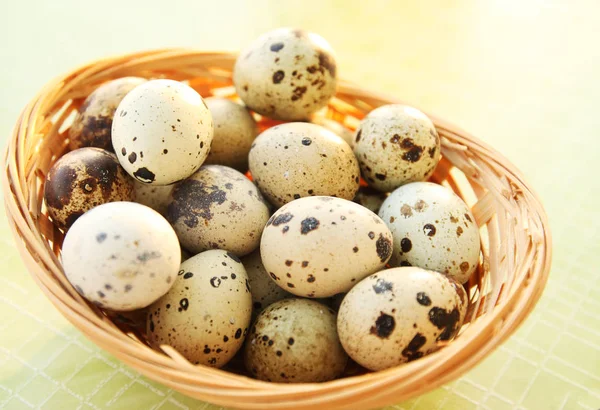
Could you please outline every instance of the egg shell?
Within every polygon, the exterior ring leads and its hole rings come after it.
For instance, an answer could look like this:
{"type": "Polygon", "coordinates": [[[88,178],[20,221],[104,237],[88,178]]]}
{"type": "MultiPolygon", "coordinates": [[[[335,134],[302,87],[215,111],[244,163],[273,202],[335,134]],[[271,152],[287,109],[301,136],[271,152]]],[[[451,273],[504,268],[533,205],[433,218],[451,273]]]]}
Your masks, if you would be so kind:
{"type": "Polygon", "coordinates": [[[91,93],[85,100],[71,126],[69,129],[69,147],[72,150],[84,147],[95,147],[104,149],[112,152],[113,150],[111,135],[112,124],[114,115],[118,106],[127,93],[139,85],[147,81],[146,79],[138,77],[123,77],[103,84],[91,93]]]}
{"type": "Polygon", "coordinates": [[[262,35],[242,51],[234,67],[233,80],[237,93],[247,106],[254,111],[274,119],[291,121],[308,119],[313,113],[325,106],[336,91],[337,77],[335,57],[333,51],[327,42],[319,35],[301,30],[289,28],[280,28],[262,35]]]}
{"type": "Polygon", "coordinates": [[[368,114],[362,121],[356,133],[354,147],[354,152],[359,161],[362,174],[369,185],[381,191],[389,192],[404,184],[417,181],[423,181],[431,176],[440,159],[440,139],[433,123],[425,114],[414,108],[397,104],[392,104],[379,107],[368,114]]]}
{"type": "Polygon", "coordinates": [[[62,248],[62,261],[66,277],[80,294],[99,307],[120,311],[129,311],[146,307],[166,293],[175,281],[180,263],[180,247],[174,231],[165,219],[155,211],[145,206],[130,202],[114,202],[101,205],[87,212],[75,222],[66,235],[62,248]]]}
{"type": "Polygon", "coordinates": [[[192,363],[215,367],[222,367],[235,355],[242,345],[250,324],[252,305],[249,283],[245,270],[239,258],[229,252],[222,250],[211,250],[201,253],[183,262],[176,280],[171,290],[148,309],[147,330],[148,340],[155,349],[164,344],[172,346],[192,363]]]}
{"type": "Polygon", "coordinates": [[[255,185],[242,174],[231,168],[218,165],[206,165],[189,178],[177,184],[173,189],[168,207],[167,217],[175,229],[182,245],[194,254],[209,249],[226,249],[239,256],[247,255],[258,247],[262,232],[270,214],[268,207],[255,185]]]}
{"type": "Polygon", "coordinates": [[[50,215],[55,225],[63,229],[68,229],[85,212],[101,204],[116,201],[130,201],[133,197],[133,182],[120,165],[114,154],[102,149],[88,147],[72,151],[64,155],[52,166],[47,175],[44,190],[44,199],[50,215]]]}
{"type": "Polygon", "coordinates": [[[276,206],[281,206],[295,199],[310,196],[335,196],[346,199],[352,199],[358,190],[360,174],[357,161],[350,147],[340,137],[318,125],[307,123],[288,123],[273,127],[260,134],[254,142],[249,155],[250,170],[255,182],[267,199],[276,206]]]}
{"type": "Polygon", "coordinates": [[[321,382],[334,379],[342,374],[347,362],[347,356],[339,342],[336,327],[336,315],[333,310],[315,301],[304,299],[286,299],[272,304],[261,313],[253,325],[244,349],[244,356],[246,367],[251,374],[261,380],[284,383],[321,382]]]}
{"type": "Polygon", "coordinates": [[[248,171],[248,155],[251,146],[258,133],[258,128],[256,123],[250,112],[243,106],[225,98],[212,97],[204,99],[212,115],[214,126],[214,133],[212,146],[204,164],[216,164],[228,166],[243,172],[248,171]]]}
{"type": "Polygon", "coordinates": [[[392,254],[392,235],[387,227],[379,217],[367,209],[353,202],[338,198],[326,197],[310,197],[294,201],[279,209],[269,220],[264,230],[261,241],[261,255],[263,263],[271,278],[284,289],[298,296],[313,298],[323,298],[347,291],[361,279],[383,268],[392,254]]]}
{"type": "Polygon", "coordinates": [[[361,186],[353,200],[354,202],[359,204],[365,207],[375,213],[378,213],[379,209],[387,197],[387,193],[384,193],[367,186],[361,186]]]}
{"type": "Polygon", "coordinates": [[[442,345],[455,337],[464,321],[468,304],[466,292],[461,285],[441,274],[414,267],[401,267],[379,272],[366,278],[351,289],[342,302],[338,315],[338,331],[342,345],[351,358],[363,366],[374,371],[386,369],[421,357],[436,350],[442,345]]]}
{"type": "Polygon", "coordinates": [[[480,256],[480,242],[479,229],[469,208],[452,190],[437,184],[425,182],[418,182],[405,185],[392,192],[380,208],[379,215],[389,227],[394,237],[394,250],[389,264],[393,266],[415,266],[444,273],[460,283],[465,283],[476,269],[480,256]]]}
{"type": "Polygon", "coordinates": [[[257,315],[261,310],[275,302],[292,296],[291,294],[280,287],[272,281],[262,262],[260,254],[260,250],[257,250],[241,258],[243,264],[248,275],[252,292],[253,310],[253,315],[257,315]]]}
{"type": "Polygon", "coordinates": [[[167,208],[170,201],[170,195],[175,185],[159,185],[143,183],[133,179],[134,187],[134,201],[149,207],[160,213],[161,215],[166,216],[167,212],[167,208]]]}
{"type": "Polygon", "coordinates": [[[208,154],[213,136],[213,124],[211,114],[200,95],[190,87],[178,81],[160,79],[149,81],[137,87],[126,95],[119,105],[112,125],[112,143],[122,166],[131,176],[142,182],[160,185],[167,185],[181,180],[192,174],[202,165],[208,154]]]}

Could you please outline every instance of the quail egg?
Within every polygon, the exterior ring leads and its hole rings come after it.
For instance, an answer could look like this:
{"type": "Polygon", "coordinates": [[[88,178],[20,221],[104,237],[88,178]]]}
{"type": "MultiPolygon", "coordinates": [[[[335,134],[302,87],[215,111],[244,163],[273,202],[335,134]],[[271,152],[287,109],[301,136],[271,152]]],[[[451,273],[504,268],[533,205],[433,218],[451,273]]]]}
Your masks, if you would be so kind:
{"type": "Polygon", "coordinates": [[[339,342],[336,327],[336,315],[333,310],[315,301],[304,299],[285,299],[271,305],[262,311],[253,325],[244,349],[245,364],[249,372],[258,379],[282,383],[321,382],[333,379],[342,374],[347,362],[347,356],[339,342]]]}
{"type": "Polygon", "coordinates": [[[402,186],[389,195],[381,207],[379,215],[389,227],[394,237],[394,251],[389,263],[393,266],[415,266],[444,273],[460,283],[465,283],[477,267],[480,255],[480,244],[479,229],[469,208],[452,190],[437,184],[425,182],[417,182],[402,186]]]}
{"type": "Polygon", "coordinates": [[[403,267],[385,270],[369,276],[351,289],[344,299],[339,310],[337,326],[341,343],[350,357],[364,367],[376,371],[396,366],[403,363],[417,359],[436,350],[442,345],[455,337],[459,330],[465,317],[468,302],[465,290],[460,284],[439,273],[414,267],[403,267]]]}
{"type": "Polygon", "coordinates": [[[98,206],[87,212],[77,220],[66,234],[62,249],[62,259],[64,271],[68,280],[82,296],[100,307],[120,311],[129,311],[146,307],[158,299],[169,290],[176,278],[180,262],[180,249],[176,234],[168,223],[160,214],[145,206],[130,202],[113,202],[98,206]]]}
{"type": "Polygon", "coordinates": [[[308,119],[313,113],[325,106],[336,91],[337,77],[335,57],[333,51],[329,45],[321,36],[298,29],[280,28],[262,35],[241,52],[234,67],[233,80],[237,93],[248,107],[262,115],[275,119],[291,121],[308,119]]]}

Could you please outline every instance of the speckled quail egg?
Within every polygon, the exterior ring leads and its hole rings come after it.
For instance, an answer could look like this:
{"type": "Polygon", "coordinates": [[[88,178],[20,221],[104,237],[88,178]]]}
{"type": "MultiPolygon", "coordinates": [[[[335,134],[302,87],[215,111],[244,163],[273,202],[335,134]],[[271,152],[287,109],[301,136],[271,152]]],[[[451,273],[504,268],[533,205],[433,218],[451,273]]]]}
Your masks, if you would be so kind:
{"type": "Polygon", "coordinates": [[[214,135],[211,149],[206,159],[205,164],[216,164],[228,166],[243,172],[248,171],[248,155],[251,146],[258,133],[257,124],[249,111],[244,107],[228,99],[213,97],[205,100],[206,103],[212,115],[214,126],[214,135]]]}
{"type": "Polygon", "coordinates": [[[192,363],[216,367],[221,367],[227,363],[241,347],[250,324],[252,305],[248,277],[240,260],[232,253],[222,250],[211,250],[201,253],[182,263],[178,276],[171,290],[148,309],[147,328],[148,339],[152,346],[157,347],[164,344],[172,346],[192,363]]]}
{"type": "Polygon", "coordinates": [[[363,176],[371,186],[381,191],[389,192],[406,183],[425,180],[431,176],[440,159],[440,140],[437,132],[431,120],[420,111],[414,108],[397,104],[392,104],[379,107],[371,112],[364,118],[356,132],[354,147],[354,151],[359,161],[363,176]]]}
{"type": "Polygon", "coordinates": [[[342,374],[347,362],[347,356],[339,342],[336,327],[336,315],[333,310],[315,301],[304,299],[286,299],[275,303],[263,310],[253,325],[244,349],[244,357],[247,370],[258,379],[281,383],[321,382],[333,379],[342,374]]]}
{"type": "Polygon", "coordinates": [[[390,264],[394,266],[416,266],[444,273],[460,283],[465,283],[477,267],[480,255],[480,243],[479,230],[473,215],[464,201],[448,188],[433,183],[419,182],[405,185],[392,192],[380,208],[379,215],[389,227],[394,237],[394,249],[390,264]]]}
{"type": "Polygon", "coordinates": [[[262,35],[241,52],[236,62],[233,74],[233,80],[237,93],[247,106],[256,112],[274,119],[291,121],[308,119],[310,115],[326,105],[336,90],[336,63],[333,51],[327,42],[319,35],[301,30],[288,28],[280,28],[262,35]]]}
{"type": "Polygon", "coordinates": [[[354,143],[354,137],[353,132],[340,123],[334,120],[328,118],[320,117],[316,117],[318,118],[313,118],[312,122],[325,128],[339,136],[347,143],[352,147],[354,143]]]}
{"type": "Polygon", "coordinates": [[[44,198],[50,215],[57,226],[64,229],[68,228],[85,212],[101,204],[116,201],[130,201],[133,197],[133,182],[122,168],[114,154],[102,149],[88,147],[72,151],[62,156],[50,169],[47,176],[44,189],[44,198]]]}
{"type": "Polygon", "coordinates": [[[260,252],[261,251],[257,250],[241,259],[248,275],[249,280],[252,292],[253,308],[253,314],[256,315],[264,308],[275,302],[292,296],[291,294],[280,287],[272,281],[262,263],[260,252]]]}
{"type": "Polygon", "coordinates": [[[103,84],[88,96],[81,107],[79,112],[69,130],[69,146],[72,150],[84,147],[95,147],[113,151],[111,136],[112,123],[115,112],[119,104],[128,92],[148,80],[138,77],[123,77],[103,84]]]}
{"type": "Polygon", "coordinates": [[[142,183],[134,179],[134,201],[149,207],[160,213],[161,215],[165,216],[167,212],[167,208],[170,201],[170,195],[175,185],[159,185],[142,183]]]}
{"type": "Polygon", "coordinates": [[[307,123],[288,123],[273,127],[260,134],[254,142],[249,155],[250,169],[255,182],[267,199],[275,205],[279,206],[302,197],[324,195],[352,199],[358,190],[360,173],[357,161],[350,147],[340,137],[318,125],[307,123]]]}
{"type": "Polygon", "coordinates": [[[98,306],[112,310],[127,311],[143,308],[154,302],[169,290],[176,278],[180,263],[180,249],[176,234],[168,223],[160,214],[145,206],[130,202],[114,202],[101,205],[87,212],[75,222],[66,235],[62,249],[62,261],[66,277],[80,294],[98,306]]]}
{"type": "Polygon", "coordinates": [[[208,249],[225,249],[239,256],[247,255],[258,247],[263,229],[270,215],[269,208],[255,185],[242,174],[231,168],[218,165],[205,165],[189,178],[177,184],[171,194],[171,201],[168,206],[167,217],[176,231],[182,246],[195,254],[208,249]]]}
{"type": "Polygon", "coordinates": [[[203,163],[208,154],[213,136],[213,124],[211,114],[200,95],[189,86],[177,81],[161,79],[148,81],[129,92],[118,106],[112,126],[112,143],[121,164],[128,173],[141,182],[159,185],[167,185],[183,179],[195,172],[203,163]]]}
{"type": "Polygon", "coordinates": [[[338,330],[341,343],[350,357],[364,367],[376,371],[396,366],[419,358],[438,349],[442,344],[454,338],[458,332],[464,320],[468,303],[466,293],[463,287],[444,275],[414,267],[404,267],[385,270],[368,277],[351,289],[342,302],[338,315],[338,330]]]}
{"type": "Polygon", "coordinates": [[[378,212],[381,206],[387,197],[387,193],[384,193],[367,186],[361,186],[353,200],[355,202],[365,207],[375,213],[379,213],[378,212]]]}
{"type": "Polygon", "coordinates": [[[313,298],[323,298],[347,291],[363,278],[383,268],[392,254],[392,236],[388,228],[379,217],[367,209],[353,202],[338,198],[326,197],[310,197],[294,201],[280,208],[269,220],[264,230],[261,241],[261,255],[263,263],[271,278],[284,289],[298,296],[313,298]]]}

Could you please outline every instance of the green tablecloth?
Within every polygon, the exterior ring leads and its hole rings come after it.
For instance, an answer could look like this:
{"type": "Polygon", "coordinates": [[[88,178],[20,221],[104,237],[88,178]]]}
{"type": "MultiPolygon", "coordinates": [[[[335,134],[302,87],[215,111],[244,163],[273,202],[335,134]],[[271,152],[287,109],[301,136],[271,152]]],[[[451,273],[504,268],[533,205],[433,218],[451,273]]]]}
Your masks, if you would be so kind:
{"type": "MultiPolygon", "coordinates": [[[[514,336],[483,362],[460,379],[426,395],[390,408],[400,409],[599,409],[600,401],[600,282],[597,270],[600,260],[600,184],[592,168],[599,162],[600,40],[600,3],[595,1],[541,0],[523,2],[516,0],[476,2],[465,0],[411,2],[405,1],[285,2],[258,0],[248,3],[242,1],[194,2],[105,1],[100,4],[74,1],[48,2],[39,0],[1,4],[1,55],[0,140],[3,146],[21,108],[47,80],[80,64],[101,56],[150,48],[182,46],[204,49],[235,49],[265,30],[279,26],[299,26],[322,33],[337,50],[341,75],[362,85],[391,93],[424,109],[450,119],[485,139],[519,166],[542,197],[550,217],[554,238],[554,263],[547,289],[536,309],[514,336]]],[[[29,277],[12,242],[4,215],[0,216],[0,409],[211,409],[216,407],[187,398],[145,378],[90,343],[53,308],[29,277]]]]}

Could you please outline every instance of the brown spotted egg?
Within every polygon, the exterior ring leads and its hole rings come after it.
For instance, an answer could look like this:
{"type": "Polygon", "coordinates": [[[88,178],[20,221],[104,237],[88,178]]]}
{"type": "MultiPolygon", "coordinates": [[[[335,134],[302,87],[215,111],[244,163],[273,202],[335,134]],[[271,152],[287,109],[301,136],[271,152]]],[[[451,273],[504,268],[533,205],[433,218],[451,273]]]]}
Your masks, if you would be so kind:
{"type": "Polygon", "coordinates": [[[233,357],[242,345],[250,324],[252,304],[249,284],[245,269],[238,257],[229,252],[221,250],[210,250],[199,254],[182,263],[175,283],[169,292],[148,308],[147,325],[147,333],[150,344],[156,348],[162,345],[170,345],[185,357],[192,363],[215,367],[222,367],[233,357]]]}
{"type": "Polygon", "coordinates": [[[456,336],[465,318],[468,302],[465,290],[460,284],[439,273],[414,267],[404,267],[385,270],[368,277],[351,289],[344,299],[339,310],[337,326],[340,339],[345,350],[352,359],[367,369],[378,371],[417,359],[436,350],[456,336]]]}
{"type": "Polygon", "coordinates": [[[248,171],[248,155],[251,146],[258,133],[257,124],[247,108],[228,99],[213,97],[205,100],[206,103],[212,115],[214,123],[214,135],[212,145],[205,164],[216,164],[228,166],[243,172],[248,171]]]}
{"type": "Polygon", "coordinates": [[[262,263],[260,252],[261,251],[257,250],[241,259],[248,275],[250,284],[252,290],[253,310],[253,315],[257,315],[261,310],[273,303],[282,299],[292,297],[291,294],[280,287],[272,281],[262,263]]]}
{"type": "Polygon", "coordinates": [[[249,155],[250,170],[256,184],[269,201],[277,206],[281,206],[295,199],[303,197],[324,195],[352,199],[358,190],[360,174],[357,161],[350,147],[340,137],[320,126],[309,123],[286,123],[271,128],[260,134],[254,142],[249,155]]]}
{"type": "Polygon", "coordinates": [[[389,227],[394,237],[394,251],[389,263],[393,266],[415,266],[444,273],[460,283],[465,283],[477,267],[480,255],[480,244],[479,229],[469,208],[452,190],[437,184],[426,182],[418,182],[402,186],[389,195],[381,207],[379,215],[389,227]]]}
{"type": "Polygon", "coordinates": [[[420,111],[414,108],[397,104],[392,104],[379,107],[368,114],[361,123],[355,135],[354,151],[358,159],[363,176],[371,186],[381,191],[388,192],[406,183],[425,180],[431,176],[440,159],[440,140],[437,132],[431,120],[420,111]]]}
{"type": "Polygon", "coordinates": [[[392,254],[392,236],[388,228],[379,217],[367,209],[353,202],[334,197],[310,197],[293,201],[279,209],[269,220],[263,232],[261,243],[261,255],[264,266],[273,280],[282,288],[298,296],[313,298],[323,298],[347,291],[363,278],[383,268],[392,254]]]}
{"type": "Polygon", "coordinates": [[[262,35],[241,52],[236,62],[233,74],[233,80],[237,93],[247,106],[254,111],[274,119],[291,121],[308,119],[313,113],[325,106],[336,91],[337,78],[335,57],[329,44],[319,35],[301,30],[288,28],[280,28],[262,35]]]}
{"type": "Polygon", "coordinates": [[[246,367],[250,374],[261,380],[284,383],[321,382],[331,380],[342,374],[347,362],[347,356],[339,342],[336,327],[336,315],[333,310],[315,301],[304,299],[285,299],[271,305],[262,311],[253,325],[244,349],[244,356],[246,367]]]}
{"type": "Polygon", "coordinates": [[[174,283],[180,264],[180,249],[176,234],[164,217],[148,207],[133,202],[113,202],[98,206],[87,212],[74,223],[67,233],[62,248],[62,259],[64,271],[68,280],[82,296],[100,307],[118,311],[130,311],[146,307],[166,293],[174,283]]]}
{"type": "Polygon", "coordinates": [[[173,226],[183,247],[194,253],[210,249],[225,249],[239,256],[247,255],[259,246],[261,234],[270,214],[269,208],[256,186],[241,173],[231,168],[218,165],[205,165],[189,178],[175,185],[167,211],[167,218],[173,226]]]}
{"type": "Polygon", "coordinates": [[[313,118],[312,122],[325,128],[333,132],[337,135],[341,137],[348,145],[352,147],[354,143],[354,137],[353,132],[340,123],[334,120],[327,118],[321,117],[313,118]]]}
{"type": "Polygon", "coordinates": [[[69,130],[69,146],[72,150],[84,147],[95,147],[113,151],[111,136],[112,123],[115,112],[118,106],[127,93],[139,85],[147,81],[146,79],[137,77],[124,77],[104,83],[88,96],[81,107],[80,111],[74,121],[69,130]]]}
{"type": "Polygon", "coordinates": [[[62,156],[50,169],[47,176],[44,189],[44,198],[50,215],[57,226],[63,229],[67,229],[83,214],[94,207],[108,202],[121,201],[130,201],[133,197],[133,182],[122,168],[114,154],[102,149],[88,147],[72,151],[62,156]]]}
{"type": "Polygon", "coordinates": [[[131,176],[144,183],[160,185],[168,185],[188,177],[200,167],[208,155],[213,137],[213,123],[210,111],[201,97],[196,91],[187,85],[177,81],[162,79],[145,82],[128,93],[118,106],[112,125],[112,143],[122,166],[131,176]]]}

